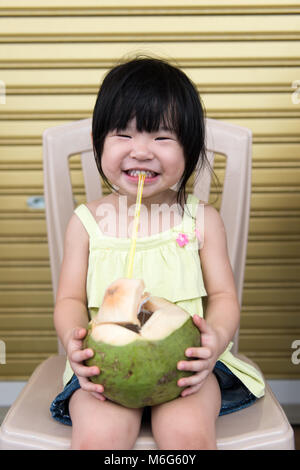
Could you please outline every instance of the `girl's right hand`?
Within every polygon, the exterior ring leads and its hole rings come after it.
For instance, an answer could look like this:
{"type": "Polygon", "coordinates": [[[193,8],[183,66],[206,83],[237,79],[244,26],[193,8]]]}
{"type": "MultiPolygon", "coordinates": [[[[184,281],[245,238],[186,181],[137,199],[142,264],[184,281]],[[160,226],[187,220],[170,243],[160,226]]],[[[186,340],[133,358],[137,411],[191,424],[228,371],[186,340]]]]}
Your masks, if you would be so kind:
{"type": "Polygon", "coordinates": [[[72,368],[77,377],[81,387],[83,390],[88,391],[96,398],[104,402],[105,398],[103,395],[104,389],[102,385],[92,383],[89,379],[90,376],[99,375],[100,371],[98,367],[94,366],[90,367],[84,365],[83,362],[88,359],[92,357],[94,353],[91,348],[82,349],[83,341],[87,333],[86,328],[78,327],[73,329],[69,340],[67,346],[67,355],[69,359],[72,368]]]}

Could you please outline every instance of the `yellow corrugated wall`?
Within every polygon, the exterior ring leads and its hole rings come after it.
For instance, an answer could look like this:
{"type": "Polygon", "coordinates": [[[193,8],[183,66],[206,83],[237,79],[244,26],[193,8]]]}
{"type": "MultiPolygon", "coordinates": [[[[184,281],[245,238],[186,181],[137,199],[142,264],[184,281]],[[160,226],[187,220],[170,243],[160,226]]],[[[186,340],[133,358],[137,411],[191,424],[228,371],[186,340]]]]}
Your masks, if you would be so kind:
{"type": "MultiPolygon", "coordinates": [[[[240,350],[259,364],[267,378],[300,378],[300,366],[292,362],[292,343],[300,338],[299,259],[300,255],[300,94],[295,87],[300,87],[300,1],[218,0],[143,0],[71,0],[19,1],[0,1],[0,176],[0,340],[6,347],[6,364],[0,364],[0,379],[5,380],[25,380],[39,362],[56,351],[56,338],[52,320],[53,307],[44,210],[29,208],[28,197],[43,195],[42,146],[42,132],[46,127],[90,116],[99,84],[105,71],[122,56],[137,52],[152,53],[170,59],[180,65],[196,83],[204,101],[208,116],[249,127],[253,132],[253,181],[250,230],[240,336],[240,350]]],[[[78,197],[82,197],[82,182],[76,161],[73,166],[73,176],[78,197]]]]}

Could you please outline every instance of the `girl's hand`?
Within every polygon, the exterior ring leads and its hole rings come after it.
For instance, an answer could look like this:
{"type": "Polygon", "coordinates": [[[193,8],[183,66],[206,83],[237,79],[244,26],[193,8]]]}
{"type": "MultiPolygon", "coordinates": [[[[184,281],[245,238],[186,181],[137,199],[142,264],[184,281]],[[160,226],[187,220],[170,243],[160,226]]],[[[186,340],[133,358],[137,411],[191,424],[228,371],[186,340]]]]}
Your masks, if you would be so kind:
{"type": "Polygon", "coordinates": [[[193,371],[195,373],[189,377],[179,379],[178,385],[185,388],[181,395],[183,397],[190,395],[200,390],[203,383],[207,377],[213,370],[218,358],[217,350],[218,342],[218,338],[216,332],[209,326],[205,320],[198,315],[194,315],[193,318],[194,323],[198,328],[201,334],[201,347],[188,348],[185,352],[186,357],[198,358],[196,360],[184,361],[180,361],[177,366],[179,370],[193,371]]]}
{"type": "Polygon", "coordinates": [[[88,391],[96,398],[104,402],[105,398],[102,394],[105,388],[101,385],[95,384],[91,382],[88,378],[95,375],[98,375],[100,372],[99,368],[95,366],[89,367],[85,366],[82,362],[93,356],[94,352],[90,348],[82,349],[83,341],[87,333],[86,328],[78,327],[73,329],[69,340],[67,344],[67,353],[71,366],[79,381],[80,385],[83,390],[88,391]]]}

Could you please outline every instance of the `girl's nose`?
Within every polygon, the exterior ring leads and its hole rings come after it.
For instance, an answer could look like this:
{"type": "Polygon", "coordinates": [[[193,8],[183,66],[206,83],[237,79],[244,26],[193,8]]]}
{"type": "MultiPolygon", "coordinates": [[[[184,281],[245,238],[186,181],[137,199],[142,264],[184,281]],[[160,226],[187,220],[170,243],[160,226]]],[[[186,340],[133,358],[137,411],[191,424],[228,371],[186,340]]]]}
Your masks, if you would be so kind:
{"type": "Polygon", "coordinates": [[[153,153],[151,150],[149,143],[146,139],[141,138],[139,139],[132,139],[132,147],[130,153],[130,157],[139,159],[143,160],[145,159],[149,159],[153,158],[153,153]]]}

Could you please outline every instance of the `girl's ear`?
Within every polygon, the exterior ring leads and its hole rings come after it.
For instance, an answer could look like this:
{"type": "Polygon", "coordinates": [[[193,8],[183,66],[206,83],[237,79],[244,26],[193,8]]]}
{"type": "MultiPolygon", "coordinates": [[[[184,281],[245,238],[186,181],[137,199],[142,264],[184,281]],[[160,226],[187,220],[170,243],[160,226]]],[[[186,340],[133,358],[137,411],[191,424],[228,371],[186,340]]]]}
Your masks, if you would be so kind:
{"type": "Polygon", "coordinates": [[[91,131],[91,135],[90,133],[92,142],[93,144],[93,136],[91,131]]]}

